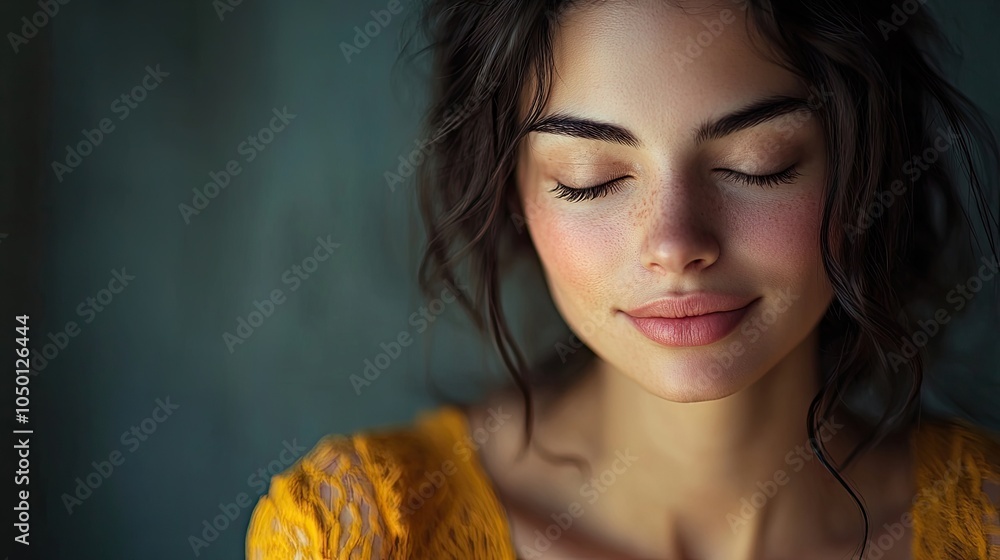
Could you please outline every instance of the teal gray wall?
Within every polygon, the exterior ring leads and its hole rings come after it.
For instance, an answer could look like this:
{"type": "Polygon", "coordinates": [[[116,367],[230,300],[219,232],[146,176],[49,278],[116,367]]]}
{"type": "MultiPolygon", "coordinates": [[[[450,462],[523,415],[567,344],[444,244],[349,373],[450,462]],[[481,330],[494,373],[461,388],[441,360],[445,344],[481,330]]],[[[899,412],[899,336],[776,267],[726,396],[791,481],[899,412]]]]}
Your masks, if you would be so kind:
{"type": "MultiPolygon", "coordinates": [[[[417,411],[435,404],[423,377],[428,370],[450,394],[470,394],[501,376],[488,346],[479,342],[452,304],[425,332],[409,318],[424,305],[414,283],[419,237],[409,184],[390,190],[384,177],[421,138],[416,126],[422,99],[405,69],[394,69],[400,34],[416,6],[408,0],[373,40],[348,62],[339,47],[389,2],[243,2],[219,17],[212,1],[151,3],[77,0],[66,5],[16,56],[45,48],[52,60],[49,140],[43,173],[46,250],[42,262],[44,307],[34,332],[37,353],[50,332],[56,339],[70,320],[80,328],[33,378],[51,442],[43,467],[48,558],[187,558],[195,556],[189,536],[203,537],[204,525],[235,503],[235,520],[197,558],[241,558],[250,507],[240,507],[240,494],[255,503],[269,475],[255,474],[290,457],[291,443],[310,448],[323,434],[409,421],[417,411]],[[349,380],[403,331],[414,339],[371,385],[357,393],[349,380]],[[74,169],[57,179],[50,161],[66,159],[66,145],[83,141],[82,129],[98,129],[103,118],[115,126],[74,169]],[[277,288],[284,299],[247,339],[230,350],[223,337],[277,288]],[[185,217],[179,209],[232,159],[242,169],[199,213],[185,217]],[[294,117],[252,161],[241,143],[285,107],[294,117]],[[69,513],[62,497],[111,457],[121,464],[69,513]],[[317,250],[319,237],[338,245],[294,291],[286,272],[317,250]],[[116,99],[142,83],[149,66],[167,73],[127,115],[116,99]],[[122,270],[135,277],[99,312],[82,310],[122,270]],[[155,430],[144,442],[122,433],[144,422],[155,430]],[[178,407],[152,421],[158,398],[178,407]]],[[[952,68],[960,84],[995,120],[1000,113],[996,25],[1000,5],[982,0],[931,3],[966,56],[964,66],[952,68]]],[[[997,347],[973,345],[971,360],[947,366],[967,368],[983,379],[997,379],[997,347]]],[[[954,330],[958,343],[997,331],[983,317],[954,330]]],[[[542,302],[542,338],[557,340],[562,328],[549,303],[542,302]]],[[[7,19],[3,31],[19,28],[25,11],[7,19]]]]}

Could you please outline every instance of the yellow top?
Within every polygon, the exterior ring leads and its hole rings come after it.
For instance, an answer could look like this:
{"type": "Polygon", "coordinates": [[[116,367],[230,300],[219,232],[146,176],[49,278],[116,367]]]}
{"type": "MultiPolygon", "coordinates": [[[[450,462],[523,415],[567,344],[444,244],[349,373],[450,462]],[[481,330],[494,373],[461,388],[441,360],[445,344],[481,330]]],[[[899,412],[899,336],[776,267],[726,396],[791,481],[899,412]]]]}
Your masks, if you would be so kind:
{"type": "MultiPolygon", "coordinates": [[[[372,559],[445,560],[515,560],[517,556],[510,540],[507,517],[470,443],[468,421],[461,409],[447,406],[420,415],[412,427],[344,436],[327,436],[286,472],[272,477],[268,494],[260,499],[251,517],[245,548],[248,560],[368,560],[372,559]]],[[[913,436],[918,491],[910,511],[914,535],[912,547],[914,560],[1000,560],[1000,443],[986,432],[961,422],[924,421],[913,436]]],[[[881,528],[872,527],[872,534],[880,535],[881,528]]],[[[869,551],[879,546],[877,540],[869,545],[869,551]]]]}

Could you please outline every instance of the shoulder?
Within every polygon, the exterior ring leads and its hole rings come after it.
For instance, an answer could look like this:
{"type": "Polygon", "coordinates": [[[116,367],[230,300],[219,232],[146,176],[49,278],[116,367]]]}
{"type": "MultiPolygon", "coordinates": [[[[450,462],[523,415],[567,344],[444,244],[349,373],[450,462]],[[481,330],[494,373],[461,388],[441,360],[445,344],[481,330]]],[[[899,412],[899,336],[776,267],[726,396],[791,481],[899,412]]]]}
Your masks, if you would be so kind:
{"type": "Polygon", "coordinates": [[[250,560],[289,558],[341,558],[330,551],[360,552],[367,558],[378,558],[388,531],[381,516],[371,514],[378,511],[379,495],[361,460],[353,437],[329,436],[322,440],[306,455],[286,471],[271,478],[268,493],[260,498],[252,514],[246,540],[246,557],[250,560]]]}
{"type": "Polygon", "coordinates": [[[426,554],[454,549],[454,539],[469,537],[497,541],[501,525],[495,519],[499,511],[481,473],[463,441],[468,432],[465,417],[458,408],[446,407],[420,415],[412,426],[326,437],[286,472],[272,477],[268,493],[260,499],[252,515],[246,541],[246,558],[254,560],[294,558],[298,556],[335,559],[362,558],[420,558],[416,551],[426,554]],[[485,527],[470,527],[469,519],[494,519],[485,527]]]}
{"type": "Polygon", "coordinates": [[[933,419],[921,423],[914,431],[915,444],[917,491],[913,501],[913,522],[917,550],[925,551],[927,558],[951,558],[957,553],[968,555],[962,558],[1000,558],[1000,433],[960,420],[933,419]]]}

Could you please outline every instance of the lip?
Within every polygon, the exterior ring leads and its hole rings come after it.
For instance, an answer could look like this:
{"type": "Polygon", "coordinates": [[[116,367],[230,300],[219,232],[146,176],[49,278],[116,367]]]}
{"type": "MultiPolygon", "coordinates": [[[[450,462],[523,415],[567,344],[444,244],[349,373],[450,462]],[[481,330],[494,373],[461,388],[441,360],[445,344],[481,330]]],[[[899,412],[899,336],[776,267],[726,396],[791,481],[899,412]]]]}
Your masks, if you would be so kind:
{"type": "Polygon", "coordinates": [[[727,337],[745,317],[751,306],[760,298],[749,298],[724,294],[698,293],[683,296],[658,299],[628,311],[623,311],[635,327],[645,336],[651,340],[662,345],[672,347],[686,347],[708,345],[727,337]]]}

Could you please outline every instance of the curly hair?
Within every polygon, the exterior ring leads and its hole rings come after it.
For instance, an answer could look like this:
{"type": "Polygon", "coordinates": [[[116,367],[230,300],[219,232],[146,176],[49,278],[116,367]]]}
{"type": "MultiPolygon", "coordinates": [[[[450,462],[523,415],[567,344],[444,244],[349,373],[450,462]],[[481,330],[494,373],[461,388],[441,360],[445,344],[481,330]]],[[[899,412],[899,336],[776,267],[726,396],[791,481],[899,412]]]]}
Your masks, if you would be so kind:
{"type": "MultiPolygon", "coordinates": [[[[948,44],[925,8],[903,11],[889,0],[742,0],[749,34],[762,54],[797,75],[820,98],[814,107],[825,131],[828,174],[820,236],[823,263],[835,295],[819,326],[823,382],[805,421],[812,442],[822,421],[859,396],[868,397],[870,433],[838,467],[831,464],[821,444],[813,444],[817,456],[854,498],[868,526],[867,511],[837,471],[890,434],[913,424],[919,411],[925,362],[908,347],[914,307],[941,294],[972,265],[972,257],[958,250],[978,228],[962,206],[965,198],[976,212],[988,242],[988,254],[997,259],[997,195],[986,190],[984,177],[997,171],[997,141],[973,103],[942,76],[934,50],[948,44]],[[915,158],[944,134],[953,146],[938,164],[915,167],[915,158]]],[[[532,426],[531,389],[563,387],[595,355],[587,350],[529,365],[509,326],[501,300],[501,282],[513,258],[538,258],[522,229],[523,221],[514,183],[517,148],[543,113],[554,74],[553,43],[562,15],[581,0],[516,1],[428,0],[419,20],[426,44],[420,52],[431,52],[431,102],[424,122],[435,148],[414,176],[428,245],[418,268],[421,287],[430,296],[445,286],[468,285],[458,296],[462,306],[492,344],[526,402],[526,442],[530,442],[532,426]]]]}

